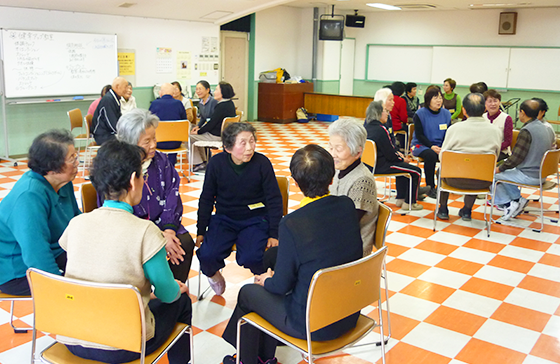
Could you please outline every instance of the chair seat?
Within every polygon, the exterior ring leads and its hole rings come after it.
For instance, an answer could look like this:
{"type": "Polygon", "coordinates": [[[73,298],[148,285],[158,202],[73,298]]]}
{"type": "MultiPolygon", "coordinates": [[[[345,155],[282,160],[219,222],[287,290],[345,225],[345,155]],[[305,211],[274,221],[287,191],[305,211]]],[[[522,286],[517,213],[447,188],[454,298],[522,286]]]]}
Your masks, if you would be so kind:
{"type": "MultiPolygon", "coordinates": [[[[330,353],[336,351],[357,340],[371,331],[376,325],[375,320],[367,316],[361,314],[359,317],[355,328],[338,338],[330,341],[312,341],[312,355],[318,355],[330,353]]],[[[262,327],[266,330],[299,348],[301,350],[308,352],[307,340],[295,338],[284,333],[276,328],[267,321],[257,314],[253,312],[242,317],[246,320],[252,322],[262,327]]]]}
{"type": "Polygon", "coordinates": [[[444,191],[452,193],[466,193],[475,195],[482,194],[486,194],[491,193],[490,188],[482,189],[464,189],[453,187],[449,185],[442,179],[441,184],[441,190],[444,191]]]}
{"type": "Polygon", "coordinates": [[[197,142],[193,143],[193,146],[200,147],[219,148],[223,147],[222,146],[222,142],[220,141],[196,141],[197,142]]]}
{"type": "MultiPolygon", "coordinates": [[[[88,364],[101,363],[103,362],[94,361],[81,358],[74,355],[70,352],[64,344],[63,344],[57,342],[42,352],[41,357],[51,363],[61,364],[65,363],[80,364],[88,364]]],[[[152,353],[146,356],[145,363],[152,363],[171,343],[178,335],[188,327],[188,324],[177,323],[169,337],[162,346],[152,353]]],[[[128,363],[132,364],[140,364],[140,359],[128,363]]]]}
{"type": "MultiPolygon", "coordinates": [[[[496,182],[504,182],[514,184],[521,187],[531,188],[538,189],[540,188],[540,185],[525,184],[506,180],[500,180],[496,182]]],[[[557,186],[556,182],[546,180],[543,184],[543,190],[549,190],[554,188],[557,186]]]]}
{"type": "Polygon", "coordinates": [[[87,134],[80,134],[76,136],[73,138],[76,140],[86,140],[87,138],[87,134]]]}
{"type": "Polygon", "coordinates": [[[168,149],[155,149],[158,151],[166,154],[179,153],[187,152],[189,150],[186,148],[180,147],[182,148],[168,149]]]}
{"type": "Polygon", "coordinates": [[[29,296],[12,295],[10,294],[4,293],[0,291],[0,300],[29,300],[33,297],[29,296]]]}
{"type": "Polygon", "coordinates": [[[393,177],[402,176],[410,178],[410,173],[395,173],[383,174],[379,174],[375,173],[374,176],[375,177],[393,177]]]}

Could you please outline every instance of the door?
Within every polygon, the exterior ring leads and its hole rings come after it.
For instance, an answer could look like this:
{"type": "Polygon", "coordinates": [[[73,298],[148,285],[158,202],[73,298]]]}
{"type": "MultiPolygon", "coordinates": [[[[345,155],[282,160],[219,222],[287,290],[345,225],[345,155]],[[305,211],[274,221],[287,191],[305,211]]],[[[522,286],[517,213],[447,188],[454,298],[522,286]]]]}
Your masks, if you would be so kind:
{"type": "Polygon", "coordinates": [[[341,47],[340,75],[339,83],[340,81],[340,95],[353,95],[354,67],[355,39],[351,38],[347,38],[342,41],[341,47]]]}
{"type": "Polygon", "coordinates": [[[242,120],[246,120],[247,100],[248,87],[247,83],[248,79],[248,52],[249,48],[248,33],[243,32],[221,31],[222,61],[222,80],[231,84],[236,94],[233,101],[238,111],[243,111],[243,116],[242,120]]]}

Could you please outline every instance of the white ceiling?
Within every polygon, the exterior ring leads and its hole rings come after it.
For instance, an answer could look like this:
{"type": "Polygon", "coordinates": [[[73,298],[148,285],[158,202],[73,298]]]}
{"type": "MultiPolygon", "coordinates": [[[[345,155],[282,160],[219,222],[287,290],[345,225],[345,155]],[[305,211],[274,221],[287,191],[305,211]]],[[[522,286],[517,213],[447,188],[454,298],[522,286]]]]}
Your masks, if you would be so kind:
{"type": "Polygon", "coordinates": [[[560,2],[556,0],[330,0],[320,1],[298,0],[179,0],[49,0],[0,0],[0,6],[4,6],[43,9],[78,12],[154,18],[210,22],[221,24],[261,10],[281,5],[306,8],[317,7],[329,7],[334,4],[336,13],[352,13],[352,9],[358,9],[362,15],[370,12],[385,11],[371,8],[365,4],[369,2],[381,2],[393,5],[407,5],[411,8],[403,11],[418,11],[417,5],[429,4],[436,7],[432,9],[422,9],[422,11],[455,10],[463,10],[471,8],[470,4],[495,4],[500,3],[500,5],[485,8],[510,10],[514,9],[546,7],[560,7],[560,2]],[[126,8],[118,6],[124,3],[134,4],[126,8]]]}

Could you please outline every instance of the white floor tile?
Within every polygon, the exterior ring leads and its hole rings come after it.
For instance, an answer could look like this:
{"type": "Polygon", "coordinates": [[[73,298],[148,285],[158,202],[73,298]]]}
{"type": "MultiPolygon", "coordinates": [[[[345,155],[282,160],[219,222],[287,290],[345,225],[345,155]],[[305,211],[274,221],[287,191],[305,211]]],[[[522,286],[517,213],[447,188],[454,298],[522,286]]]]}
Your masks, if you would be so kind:
{"type": "MultiPolygon", "coordinates": [[[[410,224],[410,225],[429,229],[433,229],[433,220],[431,219],[418,219],[410,224]]],[[[436,232],[444,229],[445,228],[451,224],[446,222],[440,221],[438,219],[436,226],[436,232]]]]}
{"type": "Polygon", "coordinates": [[[517,351],[526,354],[530,352],[540,335],[540,333],[520,327],[502,322],[490,319],[483,324],[473,337],[485,341],[517,351]]]}
{"type": "Polygon", "coordinates": [[[390,297],[390,307],[391,313],[395,313],[406,317],[421,321],[425,319],[435,311],[440,306],[436,303],[432,302],[404,294],[398,293],[390,297]]]}
{"type": "Polygon", "coordinates": [[[484,279],[495,282],[511,286],[516,286],[524,279],[525,275],[521,273],[516,272],[509,270],[487,265],[483,267],[477,272],[473,275],[474,277],[484,279]]]}
{"type": "Polygon", "coordinates": [[[560,255],[560,244],[554,244],[550,246],[546,252],[547,253],[549,254],[560,255]]]}
{"type": "Polygon", "coordinates": [[[495,256],[495,254],[477,249],[473,249],[465,247],[459,247],[448,256],[458,259],[464,260],[481,264],[486,264],[492,260],[495,256]]]}
{"type": "Polygon", "coordinates": [[[225,355],[233,355],[236,351],[235,347],[226,342],[224,339],[213,334],[204,331],[194,336],[194,355],[195,363],[221,363],[225,355]]]}
{"type": "MultiPolygon", "coordinates": [[[[532,231],[533,230],[526,229],[517,236],[550,243],[555,243],[558,238],[558,235],[545,232],[540,232],[540,233],[532,231]]],[[[540,218],[539,220],[539,227],[540,225],[540,218]]],[[[558,216],[555,217],[558,218],[558,216]]]]}
{"type": "Polygon", "coordinates": [[[397,273],[389,271],[388,270],[388,275],[389,291],[398,292],[400,291],[414,281],[415,279],[411,277],[397,273]]]}
{"type": "Polygon", "coordinates": [[[405,223],[400,222],[392,220],[391,220],[388,227],[388,231],[393,231],[391,232],[397,231],[407,226],[407,224],[405,223]]]}
{"type": "Polygon", "coordinates": [[[428,270],[418,277],[418,279],[457,289],[464,285],[471,277],[468,275],[443,269],[433,267],[428,270]]]}
{"type": "Polygon", "coordinates": [[[471,339],[469,336],[443,328],[422,322],[407,334],[402,340],[404,342],[444,356],[450,358],[455,357],[471,339]]]}
{"type": "Polygon", "coordinates": [[[440,231],[429,237],[430,241],[431,240],[445,243],[458,246],[462,246],[463,245],[471,239],[470,237],[441,231],[440,231]]]}
{"type": "Polygon", "coordinates": [[[557,363],[544,359],[535,356],[529,355],[528,355],[523,362],[523,364],[557,364],[557,363]]]}
{"type": "Polygon", "coordinates": [[[392,243],[412,248],[416,246],[425,240],[425,239],[418,237],[405,234],[397,232],[396,232],[387,236],[386,241],[392,243]]]}
{"type": "Polygon", "coordinates": [[[535,276],[541,278],[557,282],[560,282],[560,268],[544,264],[537,263],[533,267],[527,274],[531,276],[535,276]]]}
{"type": "Polygon", "coordinates": [[[443,255],[423,250],[419,249],[410,249],[398,256],[398,258],[401,259],[421,264],[430,266],[434,266],[447,256],[443,255]]]}
{"type": "MultiPolygon", "coordinates": [[[[5,364],[18,364],[27,363],[30,361],[32,344],[31,341],[26,343],[1,353],[0,354],[0,363],[5,364]]],[[[39,338],[38,337],[37,341],[36,353],[39,353],[43,350],[48,346],[54,342],[54,339],[49,336],[43,336],[39,338]]]]}
{"type": "Polygon", "coordinates": [[[487,232],[486,231],[482,231],[475,235],[474,238],[482,240],[494,242],[504,244],[508,244],[515,239],[515,236],[513,235],[506,234],[493,231],[491,231],[490,236],[490,237],[487,236],[487,232]]]}
{"type": "Polygon", "coordinates": [[[442,305],[483,317],[489,318],[499,307],[502,303],[502,301],[468,292],[466,291],[458,290],[449,297],[442,304],[442,305]]]}
{"type": "Polygon", "coordinates": [[[198,301],[192,305],[193,311],[192,318],[192,325],[202,330],[206,330],[230,318],[233,310],[224,306],[211,302],[208,298],[202,301],[198,301]]]}
{"type": "Polygon", "coordinates": [[[560,340],[560,317],[555,315],[551,316],[547,324],[543,330],[542,333],[547,335],[552,336],[560,340]]]}
{"type": "Polygon", "coordinates": [[[498,254],[501,255],[517,259],[533,262],[537,262],[541,259],[544,254],[544,252],[526,248],[508,245],[502,249],[498,254]]]}
{"type": "Polygon", "coordinates": [[[505,302],[549,314],[552,314],[556,311],[560,304],[560,298],[555,297],[532,291],[515,287],[504,301],[505,302]]]}

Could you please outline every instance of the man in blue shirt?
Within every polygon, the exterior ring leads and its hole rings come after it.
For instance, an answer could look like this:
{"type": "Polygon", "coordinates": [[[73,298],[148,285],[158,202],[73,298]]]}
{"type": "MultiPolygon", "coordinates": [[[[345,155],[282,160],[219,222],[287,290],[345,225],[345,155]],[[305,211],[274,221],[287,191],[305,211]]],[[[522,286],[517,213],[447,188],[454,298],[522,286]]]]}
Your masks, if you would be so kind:
{"type": "MultiPolygon", "coordinates": [[[[152,113],[158,116],[161,121],[187,120],[186,111],[182,102],[173,98],[173,95],[175,87],[169,83],[164,83],[161,87],[159,93],[160,97],[152,102],[149,109],[152,113]]],[[[182,141],[173,141],[169,142],[163,142],[157,143],[157,148],[164,149],[171,149],[180,148],[182,141]]],[[[173,166],[176,164],[177,154],[168,154],[169,160],[173,166]]]]}

